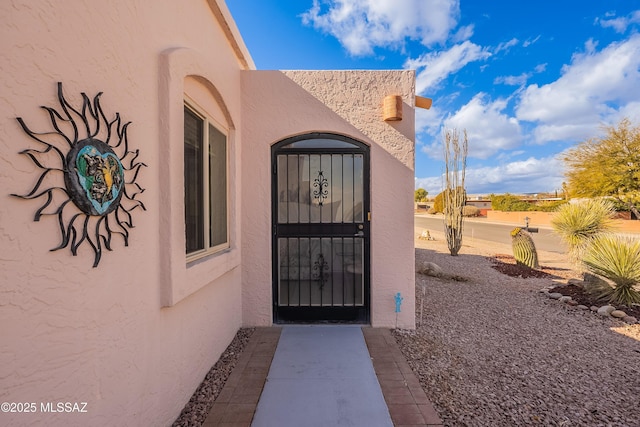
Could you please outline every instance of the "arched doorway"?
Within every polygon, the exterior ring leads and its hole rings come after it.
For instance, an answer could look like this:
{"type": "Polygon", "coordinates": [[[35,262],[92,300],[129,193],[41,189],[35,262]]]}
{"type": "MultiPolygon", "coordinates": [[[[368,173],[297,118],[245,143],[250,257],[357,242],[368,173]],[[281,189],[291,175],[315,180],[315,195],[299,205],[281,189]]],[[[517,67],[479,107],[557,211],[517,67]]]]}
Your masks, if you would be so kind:
{"type": "Polygon", "coordinates": [[[345,322],[368,323],[370,310],[370,260],[369,147],[353,138],[327,133],[314,133],[288,138],[272,146],[272,214],[273,236],[272,243],[273,265],[272,270],[274,323],[301,322],[345,322]]]}

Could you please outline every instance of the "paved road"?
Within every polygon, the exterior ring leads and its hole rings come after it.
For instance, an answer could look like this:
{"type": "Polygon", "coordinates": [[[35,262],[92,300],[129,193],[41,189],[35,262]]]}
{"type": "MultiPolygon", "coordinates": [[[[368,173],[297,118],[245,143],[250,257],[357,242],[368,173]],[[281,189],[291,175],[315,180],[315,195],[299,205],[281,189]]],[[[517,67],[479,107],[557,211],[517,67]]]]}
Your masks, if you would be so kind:
{"type": "MultiPolygon", "coordinates": [[[[484,240],[507,244],[511,244],[511,239],[510,232],[516,226],[512,224],[489,223],[484,219],[465,219],[463,231],[463,238],[471,238],[484,240]]],[[[550,252],[565,253],[566,249],[559,239],[550,228],[539,228],[539,233],[531,233],[537,249],[550,252]]],[[[443,220],[443,216],[421,215],[415,215],[415,226],[418,227],[440,232],[444,232],[443,220]]]]}

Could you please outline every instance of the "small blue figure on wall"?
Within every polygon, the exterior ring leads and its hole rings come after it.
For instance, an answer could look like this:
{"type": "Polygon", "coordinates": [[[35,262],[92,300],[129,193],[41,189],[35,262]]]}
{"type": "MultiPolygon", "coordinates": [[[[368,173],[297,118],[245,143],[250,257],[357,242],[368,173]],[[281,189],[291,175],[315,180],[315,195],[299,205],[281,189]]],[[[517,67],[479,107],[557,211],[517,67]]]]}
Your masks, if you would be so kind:
{"type": "Polygon", "coordinates": [[[401,312],[401,306],[403,299],[400,292],[399,292],[395,295],[394,300],[395,298],[395,306],[396,304],[395,312],[397,313],[401,312]]]}

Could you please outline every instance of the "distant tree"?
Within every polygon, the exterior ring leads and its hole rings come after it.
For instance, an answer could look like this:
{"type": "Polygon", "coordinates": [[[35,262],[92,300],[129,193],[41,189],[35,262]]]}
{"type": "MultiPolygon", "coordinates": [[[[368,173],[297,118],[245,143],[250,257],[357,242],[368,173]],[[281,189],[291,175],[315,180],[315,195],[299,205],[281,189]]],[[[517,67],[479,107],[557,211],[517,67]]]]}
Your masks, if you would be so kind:
{"type": "Polygon", "coordinates": [[[480,215],[480,210],[478,207],[469,205],[465,205],[463,208],[463,216],[466,217],[476,217],[480,215]]]}
{"type": "Polygon", "coordinates": [[[558,210],[560,206],[565,205],[563,204],[569,203],[565,200],[560,200],[556,201],[543,201],[539,202],[534,206],[534,210],[538,211],[547,212],[554,212],[558,210]]]}
{"type": "Polygon", "coordinates": [[[568,185],[566,182],[562,182],[563,199],[567,200],[570,198],[570,194],[568,185]]]}
{"type": "Polygon", "coordinates": [[[434,209],[436,213],[443,213],[444,209],[444,191],[440,193],[434,198],[433,210],[434,209]]]}
{"type": "Polygon", "coordinates": [[[419,188],[414,191],[414,201],[417,202],[426,202],[427,200],[428,192],[424,189],[423,188],[419,188]]]}
{"type": "MultiPolygon", "coordinates": [[[[445,194],[452,191],[446,189],[436,195],[433,201],[433,208],[435,213],[444,213],[446,209],[445,202],[445,194]]],[[[466,204],[466,193],[462,187],[459,188],[460,193],[464,193],[464,200],[466,204]]],[[[451,197],[455,197],[452,194],[451,197]]]]}
{"type": "Polygon", "coordinates": [[[568,181],[569,192],[572,196],[583,197],[598,197],[607,196],[626,206],[638,219],[640,216],[640,127],[632,125],[629,119],[624,118],[617,126],[604,127],[606,134],[603,138],[593,138],[583,142],[566,152],[563,159],[567,169],[565,174],[568,181]]]}
{"type": "Polygon", "coordinates": [[[492,209],[506,212],[515,211],[528,211],[532,209],[532,205],[516,196],[512,195],[508,193],[502,195],[498,195],[492,194],[489,196],[492,204],[492,209]]]}

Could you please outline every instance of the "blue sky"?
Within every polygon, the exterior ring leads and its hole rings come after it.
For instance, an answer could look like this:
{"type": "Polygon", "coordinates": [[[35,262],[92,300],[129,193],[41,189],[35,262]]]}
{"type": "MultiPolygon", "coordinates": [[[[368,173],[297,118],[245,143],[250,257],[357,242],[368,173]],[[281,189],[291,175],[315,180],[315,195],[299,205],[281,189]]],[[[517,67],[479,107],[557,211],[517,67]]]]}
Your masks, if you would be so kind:
{"type": "Polygon", "coordinates": [[[443,188],[442,129],[466,130],[468,134],[467,190],[469,194],[553,192],[560,189],[563,181],[562,153],[584,140],[602,134],[602,126],[615,125],[625,116],[640,124],[640,2],[629,0],[540,0],[536,2],[457,0],[226,0],[258,69],[415,69],[417,95],[434,98],[431,110],[416,110],[416,188],[423,187],[434,197],[443,188]]]}

